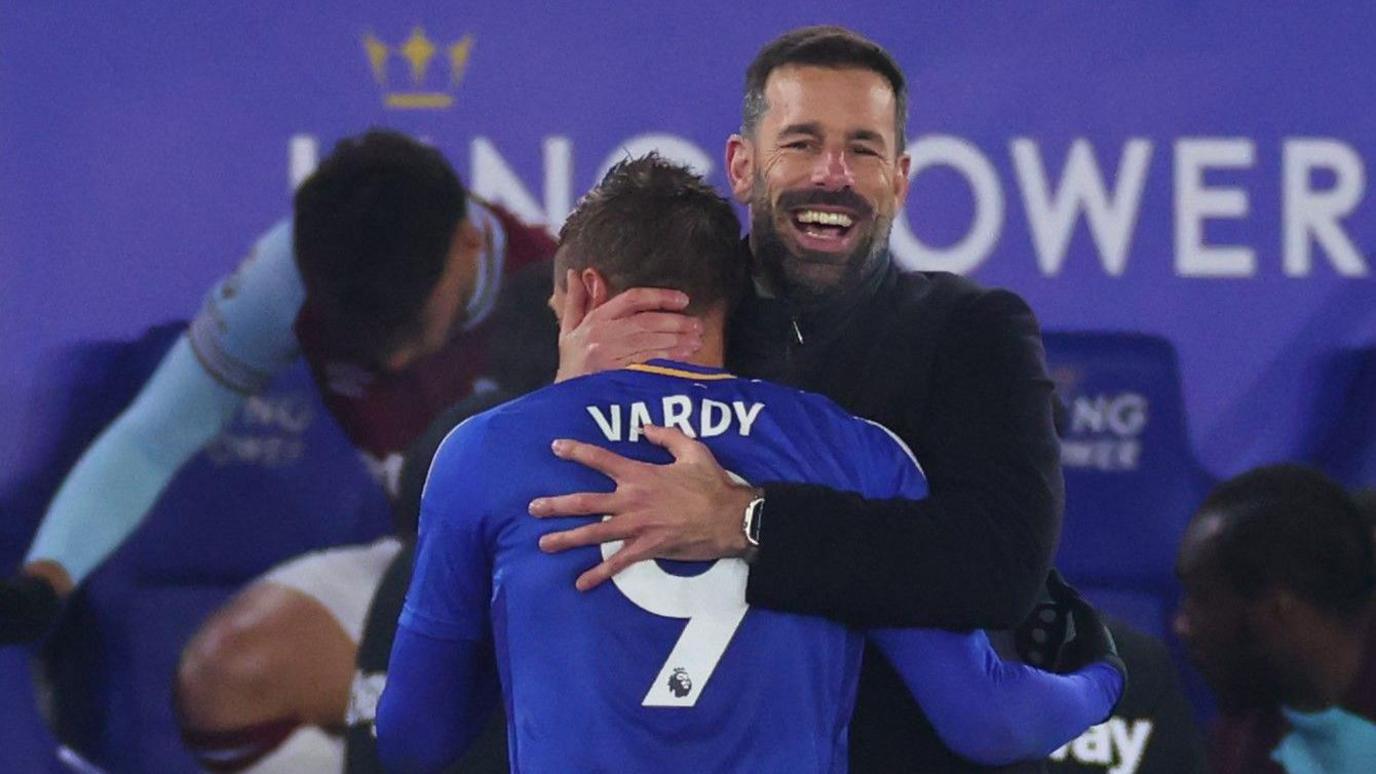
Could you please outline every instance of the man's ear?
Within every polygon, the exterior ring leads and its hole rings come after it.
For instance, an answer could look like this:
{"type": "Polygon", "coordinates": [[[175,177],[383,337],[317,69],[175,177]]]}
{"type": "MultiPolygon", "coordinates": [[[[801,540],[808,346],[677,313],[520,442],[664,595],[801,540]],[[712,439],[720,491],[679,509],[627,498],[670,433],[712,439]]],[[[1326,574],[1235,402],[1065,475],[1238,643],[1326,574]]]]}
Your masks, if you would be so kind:
{"type": "Polygon", "coordinates": [[[904,207],[910,184],[911,157],[907,152],[900,154],[897,160],[897,174],[894,182],[896,207],[900,210],[904,207]]]}
{"type": "Polygon", "coordinates": [[[481,227],[469,217],[465,217],[460,223],[456,231],[456,238],[460,240],[462,247],[468,250],[478,250],[484,247],[486,240],[486,235],[481,227]]]}
{"type": "Polygon", "coordinates": [[[728,181],[735,199],[742,204],[749,204],[755,176],[755,147],[753,141],[740,134],[734,134],[728,139],[725,152],[728,181]]]}
{"type": "Polygon", "coordinates": [[[596,268],[586,267],[579,274],[579,279],[587,292],[588,302],[586,312],[590,312],[606,303],[611,297],[610,287],[605,278],[596,268]]]}

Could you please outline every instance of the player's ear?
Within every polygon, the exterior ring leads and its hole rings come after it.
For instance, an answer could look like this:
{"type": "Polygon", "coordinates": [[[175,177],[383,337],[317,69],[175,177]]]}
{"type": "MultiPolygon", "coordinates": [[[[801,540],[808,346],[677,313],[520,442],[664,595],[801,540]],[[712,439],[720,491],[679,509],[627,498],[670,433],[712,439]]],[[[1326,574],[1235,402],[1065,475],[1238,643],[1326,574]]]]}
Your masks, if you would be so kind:
{"type": "Polygon", "coordinates": [[[599,307],[610,299],[611,295],[610,289],[605,277],[596,268],[586,267],[579,274],[579,278],[582,282],[587,292],[588,303],[587,312],[599,307]]]}

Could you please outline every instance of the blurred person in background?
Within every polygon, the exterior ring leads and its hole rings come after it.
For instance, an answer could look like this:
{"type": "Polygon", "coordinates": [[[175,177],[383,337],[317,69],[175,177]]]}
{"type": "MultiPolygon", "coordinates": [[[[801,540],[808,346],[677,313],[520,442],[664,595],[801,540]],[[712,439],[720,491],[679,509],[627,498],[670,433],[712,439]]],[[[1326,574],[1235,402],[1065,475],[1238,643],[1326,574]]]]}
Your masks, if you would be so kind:
{"type": "Polygon", "coordinates": [[[1345,774],[1376,771],[1376,634],[1372,630],[1372,599],[1376,584],[1371,521],[1340,486],[1316,470],[1293,464],[1262,467],[1219,484],[1205,499],[1189,527],[1179,550],[1177,569],[1186,594],[1173,626],[1217,697],[1221,713],[1211,736],[1211,759],[1217,774],[1265,774],[1269,772],[1345,774]]]}
{"type": "MultiPolygon", "coordinates": [[[[442,410],[475,391],[514,381],[495,371],[520,352],[523,367],[546,382],[555,369],[553,346],[528,350],[496,328],[522,316],[540,319],[512,326],[549,332],[548,312],[537,304],[506,314],[496,308],[505,282],[535,265],[547,291],[553,241],[543,229],[522,224],[505,210],[470,196],[441,152],[395,132],[373,131],[343,140],[295,194],[293,216],[264,233],[240,267],[210,290],[203,307],[128,408],[87,448],[53,500],[19,574],[0,584],[0,643],[33,641],[50,629],[68,595],[135,530],[179,468],[224,428],[245,400],[298,357],[306,358],[328,408],[386,488],[394,490],[404,451],[442,410]]],[[[356,683],[354,665],[366,613],[380,578],[399,551],[399,541],[387,537],[373,544],[323,551],[283,564],[249,587],[209,620],[186,648],[177,678],[177,706],[186,741],[203,763],[224,771],[257,764],[262,771],[338,770],[343,750],[339,737],[319,730],[343,726],[356,683]]],[[[647,351],[621,354],[642,358],[673,355],[676,336],[655,338],[653,329],[638,341],[647,351]]],[[[661,297],[649,292],[626,299],[628,304],[661,297]]],[[[678,316],[666,319],[672,330],[687,329],[678,316]]]]}

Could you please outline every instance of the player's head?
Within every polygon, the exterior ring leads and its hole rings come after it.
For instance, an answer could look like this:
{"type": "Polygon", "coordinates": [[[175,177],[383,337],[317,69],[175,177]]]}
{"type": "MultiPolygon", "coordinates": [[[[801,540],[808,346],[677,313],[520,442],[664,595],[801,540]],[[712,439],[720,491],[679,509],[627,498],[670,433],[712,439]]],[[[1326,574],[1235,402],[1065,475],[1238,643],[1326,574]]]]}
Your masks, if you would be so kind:
{"type": "Polygon", "coordinates": [[[904,151],[907,95],[905,78],[894,59],[883,48],[851,30],[831,25],[795,29],[766,44],[747,69],[741,131],[727,143],[727,168],[735,198],[751,207],[751,246],[768,282],[803,303],[853,288],[885,261],[892,220],[907,195],[910,160],[904,151]]]}
{"type": "Polygon", "coordinates": [[[1277,465],[1254,470],[1218,485],[1201,505],[1180,547],[1176,568],[1186,593],[1174,627],[1223,703],[1242,706],[1271,703],[1305,695],[1314,669],[1315,644],[1324,633],[1358,631],[1369,606],[1376,583],[1371,526],[1344,489],[1317,471],[1297,465],[1277,465]]]}
{"type": "Polygon", "coordinates": [[[591,303],[595,306],[631,287],[658,287],[684,291],[690,300],[688,314],[728,313],[745,287],[747,266],[742,254],[740,223],[730,203],[690,170],[652,153],[615,164],[596,187],[583,197],[562,228],[555,263],[555,287],[551,305],[559,313],[563,306],[566,270],[575,269],[588,289],[591,303]]]}
{"type": "Polygon", "coordinates": [[[399,368],[441,346],[461,319],[476,275],[477,257],[484,245],[484,235],[466,218],[467,195],[454,171],[440,152],[396,132],[376,130],[342,140],[298,190],[294,202],[294,250],[307,292],[307,303],[344,353],[376,367],[399,368]]]}

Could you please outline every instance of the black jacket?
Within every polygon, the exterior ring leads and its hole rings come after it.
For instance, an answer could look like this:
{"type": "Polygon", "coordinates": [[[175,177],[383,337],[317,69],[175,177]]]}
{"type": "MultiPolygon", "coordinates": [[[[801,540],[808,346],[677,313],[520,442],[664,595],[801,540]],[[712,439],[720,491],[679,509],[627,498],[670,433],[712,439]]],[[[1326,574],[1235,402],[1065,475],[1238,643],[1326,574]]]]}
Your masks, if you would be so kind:
{"type": "MultiPolygon", "coordinates": [[[[812,485],[767,483],[760,552],[749,574],[747,602],[776,610],[823,616],[855,626],[917,626],[959,629],[1007,629],[1022,621],[1040,593],[1059,534],[1064,492],[1053,415],[1053,384],[1047,375],[1039,328],[1030,308],[1012,292],[986,289],[952,274],[901,271],[889,263],[832,307],[799,309],[785,301],[751,296],[733,316],[727,359],[733,371],[826,394],[852,413],[885,424],[910,446],[929,479],[930,497],[922,501],[874,501],[812,485]]],[[[876,652],[867,653],[851,738],[853,772],[982,771],[959,760],[941,744],[893,670],[876,652]]]]}

